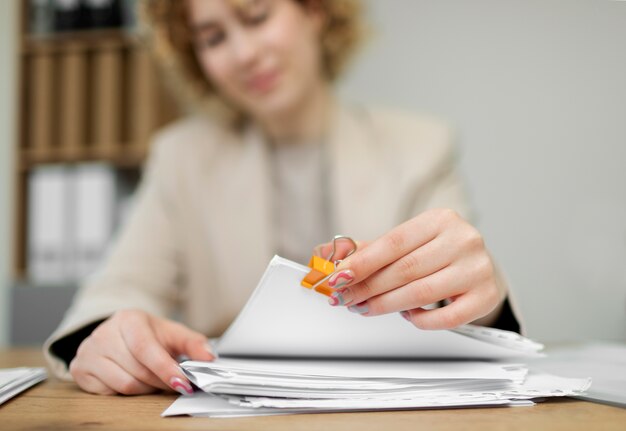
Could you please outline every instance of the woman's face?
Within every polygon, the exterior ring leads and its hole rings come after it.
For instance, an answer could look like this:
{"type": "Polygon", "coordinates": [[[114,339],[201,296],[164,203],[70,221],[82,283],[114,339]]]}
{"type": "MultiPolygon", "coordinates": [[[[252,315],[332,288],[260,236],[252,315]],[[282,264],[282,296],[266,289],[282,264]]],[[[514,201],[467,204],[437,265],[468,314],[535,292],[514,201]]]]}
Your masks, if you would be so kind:
{"type": "Polygon", "coordinates": [[[309,10],[294,0],[189,0],[190,20],[199,62],[205,74],[221,95],[251,115],[262,118],[281,117],[298,108],[298,104],[303,104],[319,86],[322,80],[319,36],[323,21],[319,13],[309,10]]]}

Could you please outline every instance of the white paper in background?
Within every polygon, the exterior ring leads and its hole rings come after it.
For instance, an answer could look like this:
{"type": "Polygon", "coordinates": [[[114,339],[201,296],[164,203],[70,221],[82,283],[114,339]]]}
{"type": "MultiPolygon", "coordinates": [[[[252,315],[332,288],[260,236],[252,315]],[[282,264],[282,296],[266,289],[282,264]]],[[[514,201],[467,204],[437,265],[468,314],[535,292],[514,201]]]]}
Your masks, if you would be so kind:
{"type": "Polygon", "coordinates": [[[28,216],[28,266],[27,271],[29,280],[39,285],[64,283],[70,279],[70,244],[68,240],[71,221],[70,207],[71,203],[70,189],[71,185],[67,166],[62,165],[49,165],[38,167],[32,170],[28,179],[29,195],[28,203],[29,207],[28,216]]]}
{"type": "Polygon", "coordinates": [[[94,271],[102,259],[113,232],[116,207],[116,174],[112,166],[100,163],[78,165],[73,173],[74,183],[74,211],[76,219],[75,228],[73,234],[75,273],[75,278],[81,278],[94,271]]]}
{"type": "Polygon", "coordinates": [[[21,368],[0,369],[0,404],[17,395],[32,386],[42,381],[48,376],[45,368],[35,368],[19,367],[21,368]]]}
{"type": "Polygon", "coordinates": [[[477,358],[498,359],[519,356],[531,356],[537,353],[499,346],[485,341],[450,331],[426,331],[417,329],[396,313],[373,317],[366,317],[350,312],[344,307],[330,307],[324,295],[301,286],[300,282],[310,269],[306,266],[275,256],[270,263],[258,286],[242,311],[217,344],[217,351],[224,356],[326,357],[393,358],[457,358],[470,359],[477,358]]]}
{"type": "Polygon", "coordinates": [[[581,398],[626,407],[626,343],[595,342],[591,344],[558,348],[551,350],[545,358],[535,359],[529,362],[530,369],[545,371],[568,377],[590,376],[594,382],[584,395],[578,396],[581,398]]]}

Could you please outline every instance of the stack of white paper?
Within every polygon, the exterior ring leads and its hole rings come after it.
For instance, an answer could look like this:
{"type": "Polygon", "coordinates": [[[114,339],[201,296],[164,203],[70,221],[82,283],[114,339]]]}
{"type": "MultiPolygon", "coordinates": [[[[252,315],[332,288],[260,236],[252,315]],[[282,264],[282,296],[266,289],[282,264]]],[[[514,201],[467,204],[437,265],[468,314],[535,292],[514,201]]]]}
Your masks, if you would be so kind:
{"type": "Polygon", "coordinates": [[[519,364],[472,361],[388,361],[235,359],[221,358],[213,362],[186,362],[181,365],[190,379],[206,393],[187,397],[181,397],[164,412],[163,416],[187,414],[197,416],[224,417],[323,412],[512,405],[533,405],[531,399],[541,397],[579,395],[589,387],[590,379],[568,379],[545,374],[528,374],[527,368],[519,364]]]}
{"type": "Polygon", "coordinates": [[[47,376],[45,368],[32,368],[20,367],[22,368],[0,369],[0,404],[1,404],[32,386],[44,380],[47,376]]]}
{"type": "Polygon", "coordinates": [[[590,379],[565,379],[545,374],[529,374],[526,366],[519,363],[519,357],[536,357],[542,346],[514,333],[468,325],[453,331],[420,331],[397,315],[365,317],[350,313],[341,307],[329,307],[323,295],[300,286],[300,281],[308,271],[307,267],[275,256],[243,311],[215,346],[221,358],[213,362],[186,362],[180,365],[190,380],[206,393],[179,399],[162,414],[166,416],[185,414],[218,417],[296,413],[502,405],[533,405],[531,399],[539,397],[575,395],[582,393],[590,384],[590,379]]]}

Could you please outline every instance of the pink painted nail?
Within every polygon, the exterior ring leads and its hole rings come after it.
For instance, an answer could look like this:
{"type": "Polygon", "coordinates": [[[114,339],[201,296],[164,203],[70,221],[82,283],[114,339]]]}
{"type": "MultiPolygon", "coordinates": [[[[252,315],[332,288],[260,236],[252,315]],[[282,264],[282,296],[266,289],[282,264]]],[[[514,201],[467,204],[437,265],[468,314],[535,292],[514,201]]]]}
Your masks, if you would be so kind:
{"type": "Polygon", "coordinates": [[[207,351],[213,358],[212,360],[215,360],[219,358],[218,353],[212,349],[210,345],[206,344],[208,345],[205,345],[205,348],[207,351]]]}
{"type": "Polygon", "coordinates": [[[328,302],[331,306],[335,306],[339,304],[339,300],[334,296],[334,292],[331,296],[330,298],[329,296],[328,302]]]}
{"type": "Polygon", "coordinates": [[[362,314],[362,315],[368,313],[369,309],[367,302],[361,302],[361,303],[353,305],[348,307],[348,310],[355,313],[362,314]]]}
{"type": "Polygon", "coordinates": [[[328,282],[328,286],[332,288],[339,288],[348,284],[352,282],[355,278],[353,272],[349,269],[343,270],[335,274],[331,277],[328,282]]]}
{"type": "Polygon", "coordinates": [[[175,390],[183,395],[190,395],[194,393],[193,389],[189,383],[178,377],[172,377],[169,382],[170,386],[175,390]]]}
{"type": "Polygon", "coordinates": [[[352,303],[354,294],[353,296],[351,289],[343,287],[337,290],[330,295],[337,300],[337,304],[332,305],[347,305],[352,303]]]}

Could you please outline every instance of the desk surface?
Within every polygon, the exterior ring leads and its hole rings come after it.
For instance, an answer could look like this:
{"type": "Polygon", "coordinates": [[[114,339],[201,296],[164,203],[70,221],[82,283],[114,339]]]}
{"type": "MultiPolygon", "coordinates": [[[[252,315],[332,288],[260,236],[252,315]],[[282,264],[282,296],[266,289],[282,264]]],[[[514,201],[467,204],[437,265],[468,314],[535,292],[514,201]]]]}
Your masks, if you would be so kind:
{"type": "MultiPolygon", "coordinates": [[[[90,395],[79,390],[74,384],[61,381],[51,378],[0,406],[0,428],[8,430],[39,429],[88,430],[93,429],[114,430],[129,429],[172,430],[200,429],[207,430],[240,430],[247,429],[278,430],[340,429],[365,431],[382,429],[405,430],[489,430],[496,429],[519,430],[626,430],[626,409],[569,399],[552,400],[530,407],[483,408],[415,411],[297,415],[250,418],[224,419],[213,419],[180,417],[172,418],[161,418],[160,413],[175,400],[176,395],[162,394],[131,397],[90,395]]],[[[45,363],[40,351],[33,349],[0,350],[0,368],[23,366],[41,366],[45,363]]]]}

